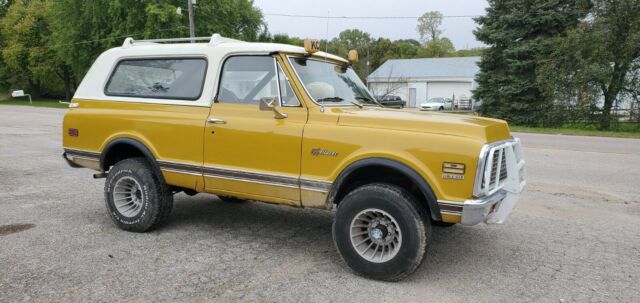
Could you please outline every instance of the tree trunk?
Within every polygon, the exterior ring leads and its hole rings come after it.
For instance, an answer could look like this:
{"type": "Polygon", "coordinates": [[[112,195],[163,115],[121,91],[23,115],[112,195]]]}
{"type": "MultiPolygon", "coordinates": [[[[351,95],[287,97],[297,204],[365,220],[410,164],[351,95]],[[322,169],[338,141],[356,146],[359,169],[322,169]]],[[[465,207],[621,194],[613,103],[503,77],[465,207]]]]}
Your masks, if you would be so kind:
{"type": "Polygon", "coordinates": [[[611,116],[611,110],[613,102],[615,98],[616,97],[612,98],[612,94],[608,92],[607,92],[604,97],[604,102],[603,111],[601,116],[600,129],[603,130],[607,130],[610,128],[611,116]]]}
{"type": "Polygon", "coordinates": [[[39,83],[35,82],[30,78],[28,79],[29,93],[33,99],[37,99],[41,98],[41,89],[39,83]]]}
{"type": "Polygon", "coordinates": [[[72,78],[70,74],[69,68],[65,65],[63,68],[63,80],[65,88],[65,101],[70,101],[71,99],[71,92],[72,78]]]}
{"type": "Polygon", "coordinates": [[[610,128],[611,116],[611,110],[613,103],[624,86],[625,76],[626,78],[626,72],[628,69],[628,65],[626,64],[615,63],[614,66],[613,74],[607,89],[603,90],[604,98],[604,103],[600,126],[600,129],[604,130],[608,130],[610,128]]]}

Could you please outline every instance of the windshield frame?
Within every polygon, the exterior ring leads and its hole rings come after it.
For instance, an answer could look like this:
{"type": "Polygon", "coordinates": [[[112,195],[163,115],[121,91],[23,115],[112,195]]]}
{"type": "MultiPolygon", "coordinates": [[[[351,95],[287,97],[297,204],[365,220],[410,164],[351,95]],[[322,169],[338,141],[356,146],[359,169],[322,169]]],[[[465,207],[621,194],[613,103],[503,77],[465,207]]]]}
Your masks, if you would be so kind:
{"type": "MultiPolygon", "coordinates": [[[[339,63],[329,59],[322,59],[298,55],[286,55],[288,62],[296,77],[296,78],[303,88],[305,93],[312,102],[316,105],[323,107],[344,107],[359,106],[351,103],[347,104],[335,104],[323,103],[317,102],[307,89],[306,85],[302,80],[295,67],[293,62],[290,60],[294,59],[299,58],[316,61],[331,64],[338,66],[346,66],[348,68],[353,70],[349,64],[345,63],[339,63]]],[[[356,100],[347,100],[350,102],[352,101],[357,103],[362,106],[367,106],[369,105],[383,107],[374,96],[366,85],[359,79],[365,88],[369,98],[374,102],[372,103],[366,103],[356,100]]]]}

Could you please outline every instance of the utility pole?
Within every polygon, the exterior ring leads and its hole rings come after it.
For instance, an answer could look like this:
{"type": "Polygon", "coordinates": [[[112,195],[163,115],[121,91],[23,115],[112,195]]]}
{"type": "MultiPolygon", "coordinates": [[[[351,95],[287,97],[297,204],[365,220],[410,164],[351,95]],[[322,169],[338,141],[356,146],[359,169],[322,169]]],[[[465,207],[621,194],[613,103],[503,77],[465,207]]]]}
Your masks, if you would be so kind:
{"type": "Polygon", "coordinates": [[[366,65],[366,69],[367,79],[370,74],[370,42],[367,42],[366,47],[367,52],[366,65]]]}
{"type": "MultiPolygon", "coordinates": [[[[195,37],[195,33],[194,14],[194,8],[193,6],[195,1],[193,0],[187,0],[188,8],[189,25],[190,31],[190,37],[193,38],[195,37]]],[[[196,41],[192,40],[191,43],[193,43],[196,41]]]]}

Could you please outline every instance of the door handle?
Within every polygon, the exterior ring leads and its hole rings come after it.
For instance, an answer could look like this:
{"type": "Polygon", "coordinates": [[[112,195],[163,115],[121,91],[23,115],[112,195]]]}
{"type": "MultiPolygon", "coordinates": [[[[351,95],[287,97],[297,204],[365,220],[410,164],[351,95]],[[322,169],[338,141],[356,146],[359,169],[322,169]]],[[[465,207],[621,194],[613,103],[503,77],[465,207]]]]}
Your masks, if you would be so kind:
{"type": "Polygon", "coordinates": [[[209,123],[214,124],[226,124],[226,121],[222,119],[214,118],[210,118],[206,121],[209,123]]]}

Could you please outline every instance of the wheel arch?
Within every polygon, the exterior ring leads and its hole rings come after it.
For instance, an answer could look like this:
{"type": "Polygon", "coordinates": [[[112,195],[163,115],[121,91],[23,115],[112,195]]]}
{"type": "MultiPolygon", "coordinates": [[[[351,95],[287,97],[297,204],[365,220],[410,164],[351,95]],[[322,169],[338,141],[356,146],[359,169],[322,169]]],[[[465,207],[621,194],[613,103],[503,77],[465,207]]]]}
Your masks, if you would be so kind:
{"type": "Polygon", "coordinates": [[[164,177],[157,162],[155,157],[149,148],[143,143],[135,139],[126,137],[121,137],[113,140],[108,143],[103,150],[100,157],[100,168],[105,172],[109,170],[111,166],[115,165],[119,161],[127,158],[136,157],[141,157],[145,158],[152,168],[154,172],[163,183],[165,182],[164,177]]]}
{"type": "Polygon", "coordinates": [[[437,221],[441,221],[441,215],[436,196],[427,180],[412,168],[403,163],[391,159],[383,158],[367,158],[353,162],[343,169],[335,180],[331,188],[327,197],[327,201],[328,205],[337,205],[342,197],[344,197],[350,189],[362,185],[356,180],[360,174],[366,174],[373,171],[382,172],[391,172],[397,176],[401,176],[405,178],[415,187],[415,194],[421,194],[417,198],[423,202],[432,219],[437,221]]]}

